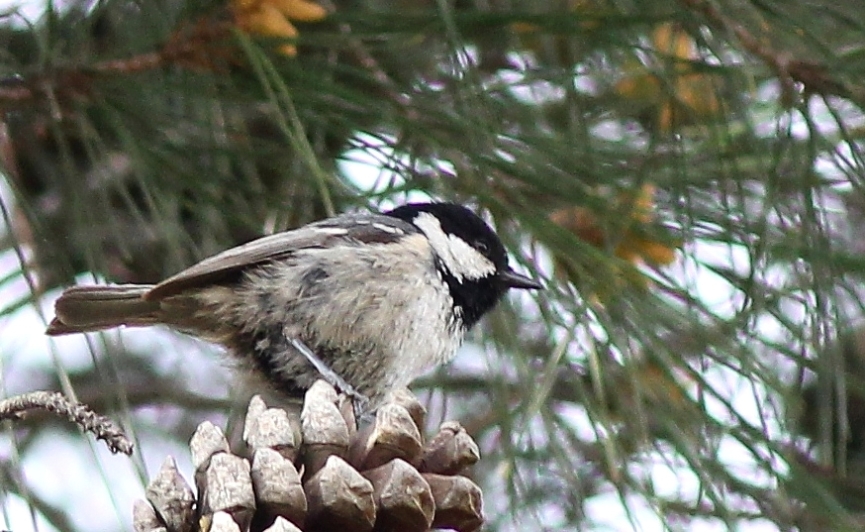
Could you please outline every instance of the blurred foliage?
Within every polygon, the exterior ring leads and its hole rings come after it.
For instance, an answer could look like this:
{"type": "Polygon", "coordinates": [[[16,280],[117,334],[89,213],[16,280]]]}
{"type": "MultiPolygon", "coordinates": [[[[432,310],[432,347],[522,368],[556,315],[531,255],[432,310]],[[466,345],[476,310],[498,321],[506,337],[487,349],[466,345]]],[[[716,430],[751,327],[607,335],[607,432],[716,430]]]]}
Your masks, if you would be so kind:
{"type": "MultiPolygon", "coordinates": [[[[596,294],[602,303],[609,295],[619,293],[623,288],[623,281],[629,282],[632,288],[647,288],[650,284],[649,277],[640,272],[637,266],[644,263],[653,266],[668,266],[676,260],[676,245],[670,237],[660,238],[645,229],[655,222],[654,185],[644,185],[635,191],[621,192],[615,200],[607,203],[605,209],[614,209],[621,213],[621,217],[606,216],[582,207],[566,207],[553,212],[550,216],[551,221],[573,233],[582,241],[600,249],[606,249],[611,245],[615,257],[625,262],[622,266],[612,264],[608,266],[616,277],[615,282],[601,288],[604,292],[596,294]],[[609,227],[609,223],[616,223],[616,226],[609,227]]],[[[557,273],[567,281],[579,282],[579,274],[570,270],[563,259],[557,266],[557,273]]]]}
{"type": "MultiPolygon", "coordinates": [[[[841,339],[859,328],[865,262],[863,172],[865,44],[864,2],[704,0],[425,1],[173,0],[71,2],[28,23],[12,9],[0,16],[0,162],[5,180],[3,249],[24,259],[24,267],[0,276],[0,289],[28,279],[28,293],[1,303],[0,314],[10,322],[34,300],[88,272],[110,282],[151,282],[232,245],[340,212],[425,195],[472,204],[488,213],[521,266],[546,279],[549,288],[532,300],[508,301],[471,337],[477,364],[456,364],[418,382],[484,446],[475,474],[485,490],[489,530],[599,530],[607,516],[619,516],[613,528],[646,527],[650,515],[673,530],[710,522],[738,530],[752,522],[806,530],[855,529],[864,525],[861,497],[846,495],[860,483],[862,375],[841,339]],[[366,161],[368,174],[360,178],[354,160],[366,161]]],[[[94,369],[68,376],[59,362],[32,381],[78,390],[93,404],[116,407],[128,424],[153,431],[143,414],[168,406],[189,413],[222,408],[223,400],[178,392],[184,384],[115,346],[94,349],[94,369]]],[[[20,496],[59,529],[69,530],[68,508],[54,507],[32,494],[6,445],[0,453],[3,494],[20,496]]],[[[49,428],[34,422],[16,432],[17,452],[26,456],[30,437],[49,428]]],[[[164,439],[187,439],[190,422],[160,427],[164,439]]]]}

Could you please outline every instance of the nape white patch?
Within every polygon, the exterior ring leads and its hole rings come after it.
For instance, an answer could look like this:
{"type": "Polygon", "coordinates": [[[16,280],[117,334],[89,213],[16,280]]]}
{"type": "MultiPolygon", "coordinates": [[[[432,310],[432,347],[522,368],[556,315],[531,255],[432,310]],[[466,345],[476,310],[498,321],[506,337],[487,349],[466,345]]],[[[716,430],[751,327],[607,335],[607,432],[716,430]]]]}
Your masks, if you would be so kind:
{"type": "Polygon", "coordinates": [[[495,274],[496,268],[492,261],[487,258],[462,239],[454,235],[449,235],[444,232],[438,219],[430,213],[423,212],[414,218],[413,224],[424,233],[433,249],[449,272],[460,282],[464,279],[475,280],[495,274]]]}

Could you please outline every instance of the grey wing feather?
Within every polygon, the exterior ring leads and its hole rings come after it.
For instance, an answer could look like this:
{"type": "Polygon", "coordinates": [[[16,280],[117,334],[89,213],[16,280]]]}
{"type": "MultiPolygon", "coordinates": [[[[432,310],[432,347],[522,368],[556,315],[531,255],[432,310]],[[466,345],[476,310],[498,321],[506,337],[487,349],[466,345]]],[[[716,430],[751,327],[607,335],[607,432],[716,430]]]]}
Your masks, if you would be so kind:
{"type": "Polygon", "coordinates": [[[391,242],[406,234],[418,231],[413,225],[393,217],[374,214],[347,214],[317,222],[294,230],[266,236],[227,250],[204,260],[161,282],[144,295],[144,299],[153,301],[177,294],[187,289],[199,287],[225,279],[251,266],[287,257],[299,250],[333,246],[337,240],[349,243],[380,243],[391,242]]]}

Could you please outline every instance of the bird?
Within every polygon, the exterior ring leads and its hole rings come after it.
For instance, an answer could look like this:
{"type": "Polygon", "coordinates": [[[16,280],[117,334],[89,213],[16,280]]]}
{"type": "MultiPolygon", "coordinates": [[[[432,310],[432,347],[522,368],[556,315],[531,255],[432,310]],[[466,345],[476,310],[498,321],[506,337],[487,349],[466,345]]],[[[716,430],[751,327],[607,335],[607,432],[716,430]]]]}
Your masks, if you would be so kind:
{"type": "Polygon", "coordinates": [[[287,398],[300,398],[323,373],[330,373],[337,387],[366,401],[370,409],[381,403],[388,392],[409,385],[417,376],[453,358],[465,335],[511,289],[542,289],[541,283],[511,269],[505,247],[493,229],[469,208],[452,202],[409,203],[385,212],[347,213],[258,239],[214,255],[158,283],[78,286],[68,287],[55,302],[55,316],[45,332],[52,336],[99,331],[120,326],[135,327],[161,325],[224,347],[238,366],[261,378],[269,390],[287,398]]]}

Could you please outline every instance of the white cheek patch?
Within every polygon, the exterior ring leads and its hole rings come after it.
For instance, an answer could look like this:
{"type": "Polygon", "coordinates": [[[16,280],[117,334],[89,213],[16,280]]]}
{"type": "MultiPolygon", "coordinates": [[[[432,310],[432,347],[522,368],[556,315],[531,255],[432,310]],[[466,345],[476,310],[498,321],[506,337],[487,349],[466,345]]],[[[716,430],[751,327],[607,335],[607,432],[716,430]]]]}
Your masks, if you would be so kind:
{"type": "Polygon", "coordinates": [[[462,239],[453,235],[449,235],[444,232],[438,219],[429,213],[422,213],[413,219],[413,224],[424,232],[431,246],[451,275],[461,282],[463,279],[474,280],[493,275],[496,271],[495,265],[488,259],[462,239]]]}

